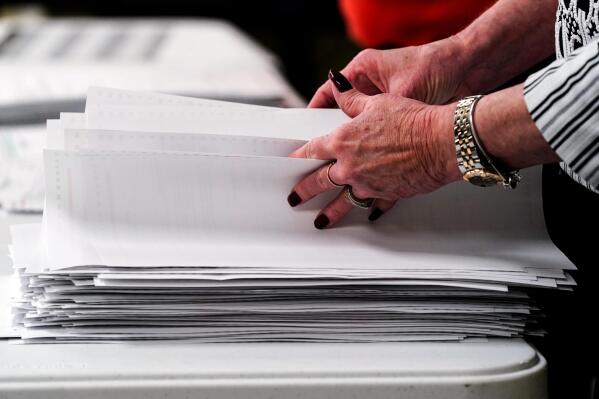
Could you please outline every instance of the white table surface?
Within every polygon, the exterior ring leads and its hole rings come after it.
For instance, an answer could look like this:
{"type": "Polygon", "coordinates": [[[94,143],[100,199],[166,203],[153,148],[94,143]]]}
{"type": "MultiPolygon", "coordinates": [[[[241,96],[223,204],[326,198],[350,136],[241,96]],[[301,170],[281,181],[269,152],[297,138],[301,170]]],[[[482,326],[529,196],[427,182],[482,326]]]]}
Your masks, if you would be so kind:
{"type": "Polygon", "coordinates": [[[67,344],[17,345],[0,342],[0,398],[6,398],[205,398],[382,398],[421,399],[427,398],[532,399],[546,398],[546,364],[536,351],[523,341],[493,340],[488,342],[456,343],[342,344],[200,344],[151,342],[139,344],[67,344]]]}

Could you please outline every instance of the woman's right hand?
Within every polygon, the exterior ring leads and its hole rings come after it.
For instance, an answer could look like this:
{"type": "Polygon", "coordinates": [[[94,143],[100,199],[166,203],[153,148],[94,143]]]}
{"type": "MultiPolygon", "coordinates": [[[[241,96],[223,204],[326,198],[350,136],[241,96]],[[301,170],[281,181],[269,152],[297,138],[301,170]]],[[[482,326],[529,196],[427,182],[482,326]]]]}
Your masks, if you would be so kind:
{"type": "MultiPolygon", "coordinates": [[[[388,93],[421,101],[430,104],[443,104],[471,94],[472,90],[467,86],[465,78],[468,70],[468,58],[460,40],[456,35],[445,39],[420,46],[388,50],[379,50],[367,49],[362,51],[341,71],[356,88],[363,93],[370,95],[388,93]]],[[[327,108],[336,106],[331,82],[327,81],[317,90],[309,104],[310,108],[327,108]]]]}

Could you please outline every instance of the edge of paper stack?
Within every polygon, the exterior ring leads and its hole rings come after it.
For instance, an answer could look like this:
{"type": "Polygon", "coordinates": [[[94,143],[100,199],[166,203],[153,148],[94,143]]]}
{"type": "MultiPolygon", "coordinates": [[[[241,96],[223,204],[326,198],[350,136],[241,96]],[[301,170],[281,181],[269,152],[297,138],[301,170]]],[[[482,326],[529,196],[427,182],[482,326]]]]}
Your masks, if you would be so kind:
{"type": "Polygon", "coordinates": [[[327,161],[289,158],[288,154],[311,138],[327,133],[350,119],[337,109],[286,109],[90,87],[85,114],[62,114],[59,120],[48,120],[44,164],[46,200],[42,224],[12,225],[10,253],[21,288],[13,307],[14,325],[24,343],[55,342],[106,342],[160,339],[214,342],[294,341],[327,342],[363,342],[431,340],[453,341],[473,337],[518,337],[544,334],[539,322],[541,313],[529,294],[530,288],[571,290],[575,284],[568,271],[576,268],[552,243],[547,234],[542,213],[539,169],[526,170],[519,190],[481,189],[457,182],[434,193],[402,201],[377,223],[367,223],[366,214],[357,210],[337,228],[317,232],[312,223],[317,212],[335,193],[326,194],[294,210],[286,204],[286,195],[297,180],[327,161]]]}

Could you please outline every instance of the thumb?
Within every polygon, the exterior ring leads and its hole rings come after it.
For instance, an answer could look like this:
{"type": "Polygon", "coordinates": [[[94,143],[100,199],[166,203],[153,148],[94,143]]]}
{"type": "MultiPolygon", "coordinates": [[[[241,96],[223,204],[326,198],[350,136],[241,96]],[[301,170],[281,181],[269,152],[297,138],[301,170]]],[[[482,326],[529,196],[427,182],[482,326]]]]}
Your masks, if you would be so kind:
{"type": "Polygon", "coordinates": [[[333,92],[334,97],[339,107],[349,116],[353,118],[360,114],[367,104],[369,97],[355,89],[343,74],[335,70],[330,70],[328,76],[334,87],[333,92]]]}

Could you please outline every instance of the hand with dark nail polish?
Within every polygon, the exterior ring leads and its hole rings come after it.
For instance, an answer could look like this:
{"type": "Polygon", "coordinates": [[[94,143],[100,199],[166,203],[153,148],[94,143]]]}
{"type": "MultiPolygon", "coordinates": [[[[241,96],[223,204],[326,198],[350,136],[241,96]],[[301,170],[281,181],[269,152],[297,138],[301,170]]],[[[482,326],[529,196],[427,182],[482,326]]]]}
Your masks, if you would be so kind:
{"type": "Polygon", "coordinates": [[[376,207],[375,207],[370,214],[368,218],[371,222],[375,221],[380,218],[383,214],[384,213],[380,208],[376,207]]]}
{"type": "MultiPolygon", "coordinates": [[[[379,220],[400,199],[430,192],[454,181],[462,180],[462,175],[458,167],[452,122],[455,105],[433,106],[413,100],[388,94],[368,95],[355,88],[340,72],[331,69],[329,76],[332,93],[337,105],[351,120],[325,135],[313,138],[288,156],[292,157],[330,160],[294,185],[291,191],[301,194],[301,205],[322,193],[339,190],[340,186],[350,186],[353,196],[362,199],[375,199],[375,204],[366,216],[371,221],[379,220]]],[[[323,207],[315,221],[315,227],[330,229],[339,223],[356,205],[344,192],[338,193],[336,197],[323,207]]]]}
{"type": "Polygon", "coordinates": [[[302,201],[301,197],[294,191],[292,191],[287,198],[287,200],[290,206],[293,207],[294,207],[300,204],[302,201]]]}
{"type": "Polygon", "coordinates": [[[326,228],[329,224],[330,222],[328,217],[324,214],[320,214],[315,220],[314,222],[314,226],[318,229],[320,230],[326,228]]]}
{"type": "Polygon", "coordinates": [[[332,82],[334,84],[338,91],[342,93],[347,91],[353,89],[353,87],[346,77],[338,71],[334,70],[331,69],[329,72],[328,77],[332,82]]]}

